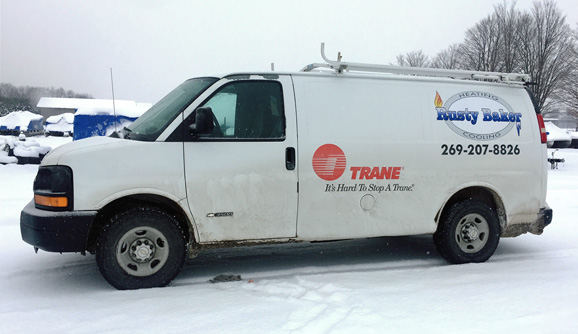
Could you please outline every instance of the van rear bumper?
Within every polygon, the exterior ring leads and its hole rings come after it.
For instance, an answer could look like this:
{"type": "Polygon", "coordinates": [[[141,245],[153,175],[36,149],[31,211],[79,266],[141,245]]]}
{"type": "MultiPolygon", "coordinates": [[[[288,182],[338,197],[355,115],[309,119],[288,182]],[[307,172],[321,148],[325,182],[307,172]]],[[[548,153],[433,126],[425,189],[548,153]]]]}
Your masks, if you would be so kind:
{"type": "Polygon", "coordinates": [[[511,224],[505,229],[503,231],[501,237],[515,237],[529,232],[530,233],[538,235],[542,234],[545,227],[549,225],[552,221],[553,215],[553,211],[546,203],[545,207],[541,208],[538,214],[536,219],[532,222],[525,223],[511,224]]]}
{"type": "Polygon", "coordinates": [[[543,220],[543,227],[548,226],[552,221],[553,215],[553,211],[546,203],[546,207],[540,209],[539,216],[538,220],[543,220]]]}
{"type": "Polygon", "coordinates": [[[84,252],[86,249],[88,236],[91,225],[97,213],[96,211],[73,211],[57,212],[42,210],[36,208],[32,200],[21,212],[20,225],[22,239],[27,243],[39,249],[50,252],[84,252]]]}

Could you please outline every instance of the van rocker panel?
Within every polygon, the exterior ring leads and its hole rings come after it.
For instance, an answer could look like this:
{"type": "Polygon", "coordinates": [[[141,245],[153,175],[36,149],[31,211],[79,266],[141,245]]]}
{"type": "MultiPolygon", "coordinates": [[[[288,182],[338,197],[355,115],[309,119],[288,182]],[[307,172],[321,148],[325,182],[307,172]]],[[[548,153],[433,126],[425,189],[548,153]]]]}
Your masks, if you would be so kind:
{"type": "Polygon", "coordinates": [[[21,212],[20,227],[23,240],[27,243],[37,248],[50,252],[84,252],[86,249],[86,245],[91,225],[98,211],[75,211],[57,212],[42,210],[36,208],[32,200],[21,212]]]}

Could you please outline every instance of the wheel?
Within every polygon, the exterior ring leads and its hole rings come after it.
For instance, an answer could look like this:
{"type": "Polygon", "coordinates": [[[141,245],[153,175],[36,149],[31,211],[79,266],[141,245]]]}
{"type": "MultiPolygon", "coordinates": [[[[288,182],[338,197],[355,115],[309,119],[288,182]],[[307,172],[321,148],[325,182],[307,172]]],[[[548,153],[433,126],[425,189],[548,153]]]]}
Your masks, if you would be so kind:
{"type": "Polygon", "coordinates": [[[487,204],[479,200],[469,199],[457,203],[451,206],[449,210],[445,211],[439,224],[438,228],[433,237],[434,243],[438,251],[445,259],[451,263],[457,264],[475,262],[484,262],[491,257],[498,245],[500,237],[501,230],[497,216],[494,210],[487,204]]]}
{"type": "Polygon", "coordinates": [[[96,247],[96,259],[99,270],[103,276],[111,285],[120,290],[159,287],[165,286],[173,280],[180,271],[186,258],[187,245],[185,236],[176,219],[164,211],[153,207],[137,207],[120,213],[113,217],[100,234],[96,247]]]}

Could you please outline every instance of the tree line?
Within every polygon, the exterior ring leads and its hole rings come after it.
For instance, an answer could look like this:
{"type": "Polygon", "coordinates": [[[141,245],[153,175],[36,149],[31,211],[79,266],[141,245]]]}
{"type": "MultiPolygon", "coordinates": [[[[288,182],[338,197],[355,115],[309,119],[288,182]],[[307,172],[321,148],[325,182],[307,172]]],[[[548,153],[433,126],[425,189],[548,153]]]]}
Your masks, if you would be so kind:
{"type": "MultiPolygon", "coordinates": [[[[567,22],[566,18],[553,0],[535,1],[531,10],[518,10],[515,1],[505,0],[494,7],[494,11],[466,31],[464,42],[451,45],[431,58],[421,50],[408,52],[397,56],[397,64],[403,66],[426,67],[529,74],[533,83],[530,87],[542,112],[547,113],[567,109],[578,118],[578,27],[574,31],[567,22]]],[[[25,110],[36,112],[36,105],[41,97],[93,98],[87,94],[79,94],[62,88],[16,87],[10,84],[0,84],[0,117],[14,110],[25,110]]]]}
{"type": "Polygon", "coordinates": [[[516,1],[502,3],[494,6],[494,11],[467,30],[463,42],[451,45],[433,57],[428,56],[421,50],[408,52],[397,56],[397,64],[403,66],[427,67],[511,73],[523,73],[530,74],[532,83],[530,87],[542,112],[547,113],[566,109],[578,117],[578,28],[573,30],[567,22],[566,18],[553,0],[534,1],[533,7],[528,11],[516,9],[516,1]]]}
{"type": "Polygon", "coordinates": [[[38,113],[36,107],[41,97],[72,98],[93,98],[90,94],[80,94],[70,90],[66,90],[62,88],[54,88],[23,86],[17,87],[8,83],[0,83],[0,117],[8,114],[13,111],[20,111],[20,110],[38,113]]]}

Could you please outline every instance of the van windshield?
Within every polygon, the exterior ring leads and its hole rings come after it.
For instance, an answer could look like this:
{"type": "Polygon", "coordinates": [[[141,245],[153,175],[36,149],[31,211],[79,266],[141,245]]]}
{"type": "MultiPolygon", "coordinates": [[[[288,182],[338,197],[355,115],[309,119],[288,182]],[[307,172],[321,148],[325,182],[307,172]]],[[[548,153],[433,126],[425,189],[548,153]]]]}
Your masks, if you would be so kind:
{"type": "Polygon", "coordinates": [[[128,139],[144,141],[154,141],[182,111],[200,95],[205,90],[211,85],[218,80],[218,78],[208,77],[203,78],[196,78],[187,80],[176,88],[154,105],[134,122],[124,129],[124,138],[128,139]]]}

